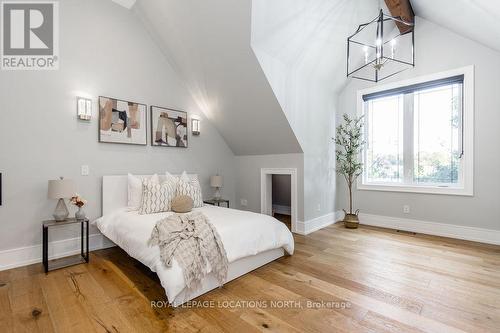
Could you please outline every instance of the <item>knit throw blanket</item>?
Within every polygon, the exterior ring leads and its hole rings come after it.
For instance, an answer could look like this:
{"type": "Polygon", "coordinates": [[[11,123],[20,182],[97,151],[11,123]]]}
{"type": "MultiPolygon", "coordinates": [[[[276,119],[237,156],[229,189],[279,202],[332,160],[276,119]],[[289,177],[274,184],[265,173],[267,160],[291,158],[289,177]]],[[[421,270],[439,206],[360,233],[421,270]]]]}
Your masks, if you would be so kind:
{"type": "Polygon", "coordinates": [[[228,262],[225,250],[219,235],[213,226],[208,221],[207,217],[202,212],[195,212],[188,214],[175,214],[158,221],[152,232],[149,242],[149,246],[159,246],[161,259],[167,268],[172,266],[172,260],[174,256],[182,269],[185,282],[188,289],[192,289],[196,288],[203,277],[211,271],[215,275],[221,287],[227,278],[228,262]]]}

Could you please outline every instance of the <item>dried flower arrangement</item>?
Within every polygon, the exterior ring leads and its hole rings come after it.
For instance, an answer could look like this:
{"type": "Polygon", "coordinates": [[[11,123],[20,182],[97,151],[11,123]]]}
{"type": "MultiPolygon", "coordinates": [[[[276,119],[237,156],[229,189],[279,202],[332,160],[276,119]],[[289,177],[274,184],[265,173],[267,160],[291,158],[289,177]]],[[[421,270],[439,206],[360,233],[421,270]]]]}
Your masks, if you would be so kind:
{"type": "Polygon", "coordinates": [[[76,195],[71,198],[70,199],[70,203],[80,208],[84,206],[87,202],[86,200],[81,197],[77,194],[74,194],[76,195]]]}

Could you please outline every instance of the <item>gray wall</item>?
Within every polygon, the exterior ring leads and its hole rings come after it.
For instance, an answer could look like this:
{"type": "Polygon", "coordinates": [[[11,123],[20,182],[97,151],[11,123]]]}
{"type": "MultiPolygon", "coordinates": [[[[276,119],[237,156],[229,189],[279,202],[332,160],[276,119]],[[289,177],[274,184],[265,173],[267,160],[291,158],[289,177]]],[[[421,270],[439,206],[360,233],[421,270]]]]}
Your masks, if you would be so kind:
{"type": "Polygon", "coordinates": [[[297,220],[304,221],[304,155],[302,154],[282,154],[280,155],[265,155],[243,156],[236,156],[236,200],[235,207],[243,210],[247,210],[256,212],[260,212],[260,207],[261,199],[260,192],[261,168],[297,168],[297,197],[298,205],[297,209],[298,215],[297,220]],[[247,206],[241,206],[241,199],[245,199],[249,202],[247,206]]]}
{"type": "MultiPolygon", "coordinates": [[[[354,191],[354,206],[367,213],[432,221],[457,225],[479,227],[500,230],[500,179],[497,175],[500,168],[500,156],[499,152],[500,134],[498,127],[500,123],[500,53],[468,39],[464,38],[428,21],[417,17],[415,51],[416,49],[416,67],[397,76],[391,81],[395,81],[470,65],[475,65],[475,121],[474,152],[475,156],[474,167],[474,196],[470,197],[371,191],[354,191]],[[403,214],[403,204],[411,205],[411,214],[403,214]]],[[[370,86],[358,80],[352,80],[340,95],[339,110],[353,114],[356,112],[356,91],[370,86]]],[[[345,184],[339,176],[338,183],[337,209],[347,207],[347,197],[345,184]]]]}
{"type": "Polygon", "coordinates": [[[292,2],[284,0],[274,1],[254,0],[252,20],[252,47],[273,90],[304,152],[304,222],[334,212],[335,208],[335,166],[334,145],[331,140],[335,125],[335,114],[337,103],[337,95],[336,88],[339,76],[335,74],[339,67],[344,70],[341,60],[344,52],[334,44],[341,38],[341,45],[344,45],[346,33],[339,36],[337,29],[344,29],[344,24],[340,27],[335,25],[344,13],[351,19],[351,14],[357,14],[348,9],[355,6],[353,1],[348,4],[344,1],[298,1],[292,2]]]}
{"type": "MultiPolygon", "coordinates": [[[[101,215],[101,175],[134,173],[147,174],[168,171],[175,173],[185,170],[199,173],[205,196],[213,195],[208,183],[209,176],[218,172],[224,176],[223,196],[235,201],[235,160],[231,151],[213,126],[205,118],[161,52],[132,12],[109,1],[95,0],[60,0],[60,71],[2,71],[0,75],[0,170],[3,174],[3,204],[0,208],[0,250],[23,247],[41,243],[41,220],[50,218],[56,202],[47,199],[47,180],[63,176],[74,179],[77,183],[79,193],[89,201],[86,211],[92,219],[101,215]],[[98,143],[97,98],[100,94],[144,103],[178,108],[202,117],[202,134],[198,137],[189,137],[189,149],[109,144],[98,143]],[[94,99],[94,118],[91,123],[77,122],[75,105],[77,95],[88,95],[94,99]],[[80,176],[80,167],[83,163],[90,166],[91,174],[87,177],[80,176]]],[[[63,232],[55,238],[74,238],[74,233],[63,232]]]]}
{"type": "Polygon", "coordinates": [[[291,175],[272,175],[272,205],[278,205],[282,206],[291,207],[291,175]]]}

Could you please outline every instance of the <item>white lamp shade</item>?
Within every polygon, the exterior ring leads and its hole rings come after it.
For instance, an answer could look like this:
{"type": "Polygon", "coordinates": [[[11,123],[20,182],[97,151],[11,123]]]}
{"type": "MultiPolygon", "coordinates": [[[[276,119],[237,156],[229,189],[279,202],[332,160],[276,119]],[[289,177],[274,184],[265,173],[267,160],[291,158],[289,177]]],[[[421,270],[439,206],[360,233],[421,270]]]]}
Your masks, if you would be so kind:
{"type": "Polygon", "coordinates": [[[69,198],[75,195],[76,191],[76,186],[73,180],[67,179],[61,179],[59,180],[49,180],[48,185],[48,198],[52,199],[69,198]]]}
{"type": "Polygon", "coordinates": [[[217,188],[222,187],[223,180],[222,176],[218,175],[214,176],[211,176],[210,179],[210,183],[211,187],[215,187],[217,188]]]}

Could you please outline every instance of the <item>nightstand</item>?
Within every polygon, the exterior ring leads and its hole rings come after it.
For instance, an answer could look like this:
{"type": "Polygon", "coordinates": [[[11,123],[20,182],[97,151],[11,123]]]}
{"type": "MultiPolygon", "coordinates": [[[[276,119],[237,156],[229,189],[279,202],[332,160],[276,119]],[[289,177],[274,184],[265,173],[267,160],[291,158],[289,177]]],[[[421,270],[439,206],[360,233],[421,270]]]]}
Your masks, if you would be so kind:
{"type": "Polygon", "coordinates": [[[43,242],[42,243],[42,259],[45,271],[47,273],[52,270],[70,266],[82,263],[89,263],[89,219],[78,220],[74,218],[70,218],[64,221],[58,222],[52,220],[44,221],[42,227],[43,242]],[[81,241],[81,250],[79,256],[71,256],[49,261],[48,258],[48,237],[49,229],[71,225],[80,223],[81,227],[81,233],[80,237],[81,241]]]}
{"type": "Polygon", "coordinates": [[[228,206],[226,207],[229,208],[229,200],[223,199],[211,199],[207,200],[202,201],[206,204],[214,205],[219,206],[222,204],[220,203],[224,203],[228,206]]]}

